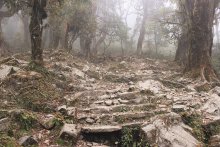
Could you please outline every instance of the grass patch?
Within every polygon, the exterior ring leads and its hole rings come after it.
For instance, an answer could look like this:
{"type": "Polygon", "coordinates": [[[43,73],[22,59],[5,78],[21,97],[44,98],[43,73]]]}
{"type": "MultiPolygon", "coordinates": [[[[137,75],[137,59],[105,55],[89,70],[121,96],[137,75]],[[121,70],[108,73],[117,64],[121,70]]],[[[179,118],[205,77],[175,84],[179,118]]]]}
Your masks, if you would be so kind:
{"type": "Polygon", "coordinates": [[[120,145],[123,147],[148,147],[146,141],[143,141],[145,140],[141,137],[140,130],[141,130],[140,126],[137,126],[133,127],[125,127],[122,129],[121,140],[120,145]]]}
{"type": "Polygon", "coordinates": [[[15,116],[15,122],[17,122],[20,127],[20,129],[22,129],[28,131],[35,126],[36,126],[37,122],[37,120],[35,116],[34,115],[34,114],[27,112],[21,112],[17,114],[15,114],[14,118],[15,116]]]}

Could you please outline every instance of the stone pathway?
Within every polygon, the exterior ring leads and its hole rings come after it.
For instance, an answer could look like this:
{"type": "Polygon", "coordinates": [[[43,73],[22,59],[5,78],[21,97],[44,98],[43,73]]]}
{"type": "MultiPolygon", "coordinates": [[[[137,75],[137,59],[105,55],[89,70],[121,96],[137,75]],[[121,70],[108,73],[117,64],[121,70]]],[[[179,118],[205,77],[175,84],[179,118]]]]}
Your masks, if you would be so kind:
{"type": "MultiPolygon", "coordinates": [[[[22,61],[22,67],[5,63],[0,69],[1,73],[2,85],[0,89],[1,102],[0,117],[0,132],[6,132],[10,128],[16,128],[13,132],[22,135],[14,136],[16,142],[21,145],[56,146],[101,147],[123,147],[131,146],[140,147],[148,145],[151,146],[192,147],[203,146],[204,142],[201,138],[204,137],[202,128],[210,128],[219,126],[220,115],[219,110],[220,106],[219,99],[220,92],[219,87],[212,87],[207,91],[198,91],[197,88],[204,84],[187,78],[182,76],[180,69],[175,63],[161,60],[141,59],[132,58],[121,61],[116,60],[97,64],[90,63],[70,55],[62,55],[65,53],[59,51],[52,54],[46,51],[46,66],[48,71],[52,73],[56,78],[50,81],[50,76],[44,77],[45,71],[41,69],[39,73],[23,69],[28,64],[22,61]],[[33,96],[33,102],[28,99],[21,102],[17,97],[21,95],[23,96],[31,90],[32,93],[28,98],[33,96]],[[29,130],[23,134],[18,128],[29,130]],[[10,70],[16,66],[14,73],[9,74],[10,70]],[[30,101],[24,108],[23,103],[30,101]],[[14,84],[7,84],[8,80],[14,84]],[[38,86],[33,88],[33,83],[38,86]],[[11,95],[10,100],[6,99],[11,95]],[[42,98],[41,102],[38,98],[42,98]]],[[[218,133],[212,132],[208,139],[208,144],[215,146],[219,144],[218,140],[220,129],[218,133]]]]}

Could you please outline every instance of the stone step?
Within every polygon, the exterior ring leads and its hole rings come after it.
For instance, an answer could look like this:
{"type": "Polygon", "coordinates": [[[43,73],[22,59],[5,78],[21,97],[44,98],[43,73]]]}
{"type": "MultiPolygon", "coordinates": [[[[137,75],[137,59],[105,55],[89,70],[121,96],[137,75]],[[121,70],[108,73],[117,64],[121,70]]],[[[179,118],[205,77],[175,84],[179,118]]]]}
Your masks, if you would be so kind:
{"type": "Polygon", "coordinates": [[[78,122],[83,124],[87,124],[86,120],[88,120],[88,118],[93,120],[95,121],[91,123],[102,124],[118,124],[129,123],[136,122],[142,120],[147,120],[152,117],[158,114],[168,113],[168,110],[164,110],[158,109],[149,112],[147,111],[135,112],[124,112],[104,114],[79,114],[77,120],[78,118],[78,122]]]}
{"type": "Polygon", "coordinates": [[[107,126],[103,126],[97,125],[99,126],[85,126],[81,128],[81,132],[86,133],[107,133],[119,131],[123,128],[120,126],[111,126],[105,125],[107,126]]]}
{"type": "Polygon", "coordinates": [[[114,99],[118,99],[118,98],[130,100],[136,98],[139,93],[140,95],[140,91],[135,91],[131,92],[126,92],[114,94],[109,95],[111,94],[109,94],[103,95],[98,97],[99,100],[105,100],[114,99]]]}
{"type": "Polygon", "coordinates": [[[103,106],[105,105],[97,106],[93,106],[93,108],[83,109],[79,109],[78,112],[81,113],[89,113],[100,114],[120,112],[138,111],[149,111],[155,109],[156,109],[156,105],[154,104],[148,104],[150,103],[146,104],[132,105],[130,105],[122,104],[110,106],[103,106]]]}

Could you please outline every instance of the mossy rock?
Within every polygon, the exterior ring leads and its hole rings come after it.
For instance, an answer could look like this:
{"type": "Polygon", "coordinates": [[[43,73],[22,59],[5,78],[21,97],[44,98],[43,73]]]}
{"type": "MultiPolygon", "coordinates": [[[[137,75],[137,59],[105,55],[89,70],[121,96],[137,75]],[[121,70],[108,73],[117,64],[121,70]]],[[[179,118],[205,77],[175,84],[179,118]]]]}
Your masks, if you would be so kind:
{"type": "Polygon", "coordinates": [[[41,125],[44,129],[51,130],[55,128],[61,128],[62,127],[64,123],[63,124],[64,119],[62,117],[56,116],[50,116],[52,117],[47,120],[48,121],[40,122],[41,125]]]}
{"type": "Polygon", "coordinates": [[[202,142],[206,142],[206,135],[204,131],[202,118],[199,114],[194,113],[192,114],[186,113],[182,113],[182,115],[181,116],[184,123],[189,126],[193,129],[193,132],[192,132],[195,137],[200,141],[202,142]]]}

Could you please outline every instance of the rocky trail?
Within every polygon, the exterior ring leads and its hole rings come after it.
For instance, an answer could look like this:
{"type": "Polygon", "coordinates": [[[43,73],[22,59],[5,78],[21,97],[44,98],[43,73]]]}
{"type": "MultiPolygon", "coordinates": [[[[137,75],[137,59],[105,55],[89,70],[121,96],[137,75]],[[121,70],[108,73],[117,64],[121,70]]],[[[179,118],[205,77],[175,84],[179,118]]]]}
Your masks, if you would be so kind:
{"type": "Polygon", "coordinates": [[[90,147],[142,147],[149,146],[172,147],[190,147],[207,146],[216,147],[220,146],[220,87],[216,84],[206,84],[193,80],[182,75],[181,68],[174,63],[169,61],[148,59],[127,58],[123,59],[115,58],[109,58],[105,60],[101,58],[91,61],[87,61],[59,50],[54,52],[45,51],[45,68],[37,67],[28,63],[29,54],[19,54],[12,57],[0,60],[0,146],[37,146],[44,147],[48,146],[55,147],[63,146],[90,147]]]}

